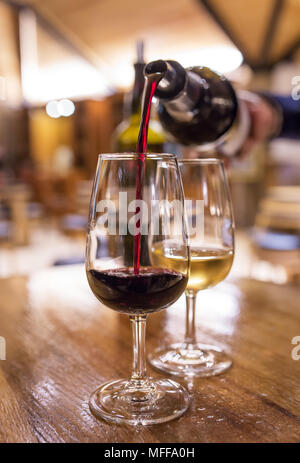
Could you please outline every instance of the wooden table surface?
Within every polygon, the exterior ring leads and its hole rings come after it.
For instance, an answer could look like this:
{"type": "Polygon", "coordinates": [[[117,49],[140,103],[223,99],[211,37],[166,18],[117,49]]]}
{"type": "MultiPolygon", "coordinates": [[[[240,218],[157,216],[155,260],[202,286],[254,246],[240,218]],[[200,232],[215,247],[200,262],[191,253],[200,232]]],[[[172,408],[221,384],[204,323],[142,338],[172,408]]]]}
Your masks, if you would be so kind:
{"type": "MultiPolygon", "coordinates": [[[[248,280],[228,281],[198,296],[198,339],[217,343],[231,351],[234,361],[232,369],[221,376],[182,383],[189,389],[192,401],[189,411],[178,420],[162,425],[135,428],[109,424],[92,417],[88,405],[89,394],[101,383],[114,378],[127,377],[131,365],[131,335],[128,317],[103,307],[92,295],[87,285],[83,266],[71,266],[46,270],[28,278],[18,277],[0,280],[0,335],[6,339],[7,359],[0,362],[0,442],[7,442],[270,442],[300,442],[300,361],[291,360],[292,338],[300,335],[300,287],[280,286],[248,280]]],[[[148,318],[147,345],[148,351],[159,345],[183,338],[184,327],[184,300],[182,297],[173,307],[148,318]]],[[[149,368],[154,377],[159,375],[149,368]]]]}

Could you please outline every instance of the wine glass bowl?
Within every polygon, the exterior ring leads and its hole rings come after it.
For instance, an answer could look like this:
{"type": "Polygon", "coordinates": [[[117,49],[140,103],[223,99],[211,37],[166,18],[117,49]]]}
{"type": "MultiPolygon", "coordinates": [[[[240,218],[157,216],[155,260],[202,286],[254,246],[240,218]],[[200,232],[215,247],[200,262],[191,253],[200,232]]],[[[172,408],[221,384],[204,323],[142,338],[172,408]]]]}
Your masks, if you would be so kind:
{"type": "Polygon", "coordinates": [[[114,154],[100,155],[92,192],[86,250],[86,272],[90,287],[97,298],[106,306],[118,312],[128,314],[131,321],[134,347],[133,352],[133,371],[130,379],[111,381],[99,387],[91,396],[90,407],[94,414],[109,421],[131,424],[153,424],[168,421],[182,415],[188,407],[189,399],[187,391],[180,385],[169,379],[151,379],[146,376],[145,345],[145,331],[147,314],[170,307],[186,289],[189,269],[189,252],[185,218],[183,211],[184,199],[180,173],[175,156],[167,154],[148,154],[143,158],[133,153],[114,154]],[[173,243],[181,248],[182,264],[179,270],[168,257],[165,244],[169,242],[168,249],[172,248],[172,238],[175,233],[176,239],[173,243]],[[151,258],[151,249],[154,244],[166,257],[166,264],[156,265],[151,258]],[[137,193],[136,172],[137,167],[141,173],[138,200],[136,200],[137,193]],[[173,213],[174,205],[178,207],[181,213],[173,213]],[[164,214],[169,211],[167,222],[164,214]]]}
{"type": "MultiPolygon", "coordinates": [[[[190,271],[188,284],[185,292],[186,296],[186,332],[184,342],[174,344],[158,349],[149,356],[149,361],[155,369],[179,376],[212,376],[224,372],[231,366],[232,362],[228,355],[217,346],[205,345],[197,342],[196,337],[195,319],[196,297],[198,292],[216,285],[227,276],[231,268],[234,256],[234,225],[229,190],[223,162],[216,159],[196,159],[179,161],[185,195],[186,211],[189,226],[190,262],[190,271]]],[[[158,266],[160,260],[160,250],[154,250],[154,260],[158,266]]]]}

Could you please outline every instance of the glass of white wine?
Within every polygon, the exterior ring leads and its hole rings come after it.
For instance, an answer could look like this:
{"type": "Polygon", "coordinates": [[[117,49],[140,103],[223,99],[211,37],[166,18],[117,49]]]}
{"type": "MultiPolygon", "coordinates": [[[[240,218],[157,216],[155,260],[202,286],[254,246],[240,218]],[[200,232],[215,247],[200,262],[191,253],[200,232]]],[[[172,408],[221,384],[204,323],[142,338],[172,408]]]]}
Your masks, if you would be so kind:
{"type": "MultiPolygon", "coordinates": [[[[234,255],[234,225],[231,202],[227,178],[223,163],[220,159],[204,159],[182,160],[179,164],[184,188],[186,213],[189,227],[190,261],[190,271],[188,283],[186,290],[186,332],[184,342],[174,344],[156,350],[149,357],[150,363],[155,369],[179,376],[211,376],[219,374],[227,370],[233,364],[230,358],[220,347],[198,343],[196,339],[195,314],[197,292],[212,287],[225,279],[231,268],[234,255]]],[[[175,261],[179,271],[183,264],[181,256],[180,244],[177,249],[173,243],[164,242],[163,248],[159,242],[153,242],[151,246],[151,256],[153,265],[168,265],[168,262],[175,261]]]]}

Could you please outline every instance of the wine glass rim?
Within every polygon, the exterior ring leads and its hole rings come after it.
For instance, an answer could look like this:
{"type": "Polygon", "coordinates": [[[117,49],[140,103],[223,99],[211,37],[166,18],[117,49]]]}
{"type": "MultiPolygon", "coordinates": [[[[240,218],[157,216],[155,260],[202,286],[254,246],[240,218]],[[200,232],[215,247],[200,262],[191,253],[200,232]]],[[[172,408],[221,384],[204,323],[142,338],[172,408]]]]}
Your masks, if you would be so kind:
{"type": "MultiPolygon", "coordinates": [[[[140,154],[135,152],[125,152],[123,153],[102,153],[98,155],[98,159],[109,160],[134,160],[139,158],[140,154]]],[[[143,155],[150,159],[158,160],[175,159],[176,159],[176,155],[175,154],[167,153],[143,153],[143,155]]]]}
{"type": "Polygon", "coordinates": [[[178,163],[181,164],[211,164],[222,165],[224,164],[223,160],[216,158],[202,158],[198,159],[182,159],[178,160],[178,163]]]}

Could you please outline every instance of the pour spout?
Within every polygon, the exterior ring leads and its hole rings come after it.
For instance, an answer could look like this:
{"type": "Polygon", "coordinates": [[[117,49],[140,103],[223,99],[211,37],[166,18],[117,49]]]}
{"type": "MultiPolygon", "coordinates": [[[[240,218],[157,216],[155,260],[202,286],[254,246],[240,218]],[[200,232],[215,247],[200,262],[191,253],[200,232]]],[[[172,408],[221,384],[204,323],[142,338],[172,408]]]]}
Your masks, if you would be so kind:
{"type": "Polygon", "coordinates": [[[186,79],[186,72],[184,68],[177,62],[172,60],[157,60],[148,63],[144,69],[144,74],[147,79],[151,79],[155,81],[159,82],[155,94],[158,98],[165,99],[171,99],[177,96],[183,89],[185,85],[186,79]]]}

